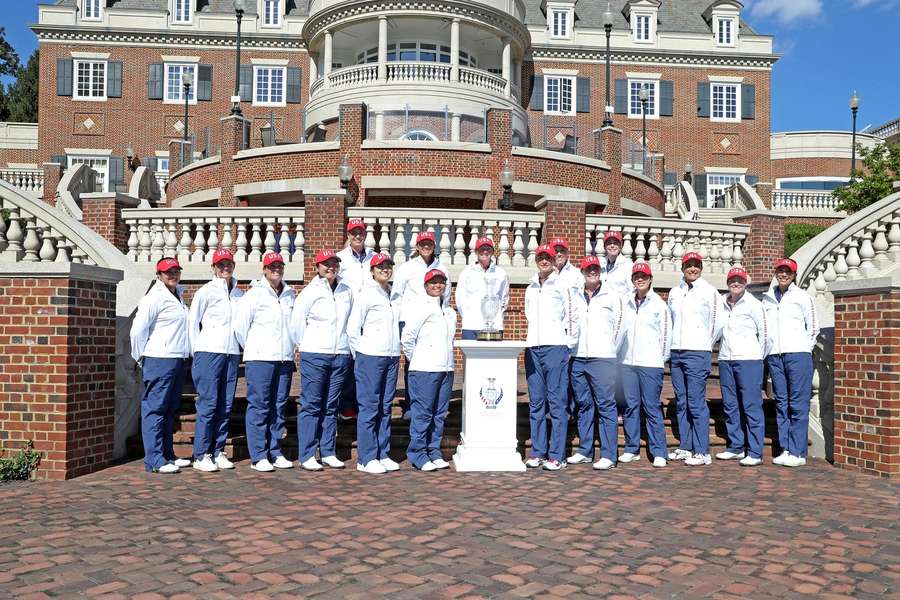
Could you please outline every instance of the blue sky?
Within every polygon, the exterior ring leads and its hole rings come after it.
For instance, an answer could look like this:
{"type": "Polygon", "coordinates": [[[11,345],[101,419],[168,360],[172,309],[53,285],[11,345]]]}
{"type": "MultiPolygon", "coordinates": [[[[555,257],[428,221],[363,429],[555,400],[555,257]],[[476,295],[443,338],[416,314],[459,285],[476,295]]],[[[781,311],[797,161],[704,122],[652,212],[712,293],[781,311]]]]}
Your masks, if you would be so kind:
{"type": "MultiPolygon", "coordinates": [[[[759,33],[775,35],[775,50],[783,56],[775,65],[773,77],[773,131],[820,129],[850,129],[850,115],[847,102],[854,89],[861,97],[859,128],[878,125],[900,116],[900,0],[743,0],[745,7],[744,17],[759,33]]],[[[27,26],[37,20],[37,2],[30,0],[5,0],[1,25],[7,28],[7,37],[24,61],[37,46],[35,37],[27,26]]]]}

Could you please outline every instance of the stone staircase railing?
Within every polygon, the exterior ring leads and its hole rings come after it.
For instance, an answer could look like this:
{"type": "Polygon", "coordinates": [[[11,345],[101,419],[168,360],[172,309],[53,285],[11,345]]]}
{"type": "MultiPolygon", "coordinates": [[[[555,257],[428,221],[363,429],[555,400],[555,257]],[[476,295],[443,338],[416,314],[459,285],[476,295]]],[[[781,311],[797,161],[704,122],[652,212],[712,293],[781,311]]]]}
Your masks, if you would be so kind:
{"type": "Polygon", "coordinates": [[[14,168],[9,167],[0,169],[0,179],[9,183],[18,188],[38,196],[43,195],[44,179],[43,169],[37,168],[14,168]]]}
{"type": "Polygon", "coordinates": [[[63,175],[57,187],[56,207],[79,222],[83,220],[83,214],[80,203],[80,195],[97,191],[97,173],[86,164],[79,163],[68,169],[63,175]]]}
{"type": "Polygon", "coordinates": [[[846,214],[838,209],[838,199],[829,191],[774,190],[772,194],[772,201],[773,209],[784,211],[798,211],[846,214]]]}
{"type": "Polygon", "coordinates": [[[741,181],[726,188],[724,195],[724,208],[735,209],[739,211],[766,210],[766,207],[761,199],[755,189],[745,182],[741,181]]]}
{"type": "Polygon", "coordinates": [[[692,186],[689,182],[683,180],[678,182],[667,198],[667,211],[676,214],[680,219],[690,221],[699,219],[699,202],[695,192],[692,186]]]}

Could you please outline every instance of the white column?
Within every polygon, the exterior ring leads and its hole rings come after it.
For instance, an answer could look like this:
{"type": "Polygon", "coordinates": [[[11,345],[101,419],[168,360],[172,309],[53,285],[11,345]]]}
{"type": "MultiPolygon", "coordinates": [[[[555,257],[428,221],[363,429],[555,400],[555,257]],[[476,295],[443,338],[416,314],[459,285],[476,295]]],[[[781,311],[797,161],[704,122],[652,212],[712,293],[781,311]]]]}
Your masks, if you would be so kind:
{"type": "Polygon", "coordinates": [[[453,19],[451,23],[451,38],[450,42],[451,54],[450,60],[451,70],[450,80],[454,82],[459,81],[459,31],[460,23],[459,19],[453,19]]]}
{"type": "Polygon", "coordinates": [[[502,76],[505,80],[504,93],[505,98],[511,96],[511,42],[509,38],[505,38],[501,41],[503,42],[502,57],[502,76]]]}
{"type": "Polygon", "coordinates": [[[311,91],[313,85],[318,78],[318,69],[316,59],[314,55],[310,54],[309,57],[309,86],[311,91]]]}
{"type": "Polygon", "coordinates": [[[460,128],[461,114],[453,112],[455,113],[451,113],[451,141],[457,142],[460,141],[460,128]]]}
{"type": "Polygon", "coordinates": [[[379,16],[378,49],[378,81],[383,82],[387,79],[387,16],[379,16]]]}
{"type": "Polygon", "coordinates": [[[384,110],[376,110],[375,113],[375,139],[380,141],[384,139],[384,110]]]}
{"type": "Polygon", "coordinates": [[[326,30],[325,32],[324,45],[323,74],[324,78],[323,87],[327,88],[330,87],[329,76],[331,70],[333,51],[333,41],[331,32],[326,30]]]}

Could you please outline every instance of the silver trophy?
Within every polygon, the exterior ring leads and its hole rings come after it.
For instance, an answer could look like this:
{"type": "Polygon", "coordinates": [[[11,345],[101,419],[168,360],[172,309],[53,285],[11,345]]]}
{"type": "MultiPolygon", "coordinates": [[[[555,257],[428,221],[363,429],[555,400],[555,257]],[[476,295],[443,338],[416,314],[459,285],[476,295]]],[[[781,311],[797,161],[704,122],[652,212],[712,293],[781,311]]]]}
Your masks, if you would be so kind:
{"type": "Polygon", "coordinates": [[[498,341],[502,340],[502,331],[498,331],[493,325],[500,311],[500,299],[493,290],[493,286],[488,285],[485,294],[481,302],[481,311],[485,328],[477,332],[476,337],[478,341],[498,341]]]}

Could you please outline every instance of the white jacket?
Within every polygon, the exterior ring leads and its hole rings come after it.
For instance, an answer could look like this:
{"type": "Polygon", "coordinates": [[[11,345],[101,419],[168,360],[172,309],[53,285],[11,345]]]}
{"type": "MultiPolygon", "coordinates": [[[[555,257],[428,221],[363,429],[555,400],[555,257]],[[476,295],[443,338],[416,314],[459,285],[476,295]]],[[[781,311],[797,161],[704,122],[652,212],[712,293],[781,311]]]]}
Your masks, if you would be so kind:
{"type": "Polygon", "coordinates": [[[488,269],[483,269],[479,264],[469,265],[462,272],[456,287],[455,301],[462,323],[462,329],[479,331],[485,327],[481,306],[482,300],[488,292],[498,298],[500,303],[499,311],[493,323],[494,329],[503,330],[503,314],[509,303],[509,280],[506,272],[493,261],[488,269]]]}
{"type": "Polygon", "coordinates": [[[603,287],[609,289],[609,291],[624,295],[633,294],[635,289],[631,281],[631,271],[633,264],[632,260],[620,254],[610,268],[608,264],[608,260],[606,256],[599,257],[601,265],[601,278],[603,282],[603,287]]]}
{"type": "Polygon", "coordinates": [[[664,363],[669,360],[672,340],[672,321],[671,314],[665,302],[651,289],[639,307],[635,295],[630,295],[626,301],[623,322],[626,331],[622,350],[623,364],[638,367],[664,368],[664,363]]]}
{"type": "Polygon", "coordinates": [[[243,291],[239,288],[235,279],[231,279],[233,286],[229,294],[228,283],[225,279],[215,277],[198,289],[193,297],[189,313],[189,329],[192,354],[203,352],[240,355],[240,348],[233,334],[232,317],[238,301],[243,295],[243,291]]]}
{"type": "Polygon", "coordinates": [[[294,305],[291,320],[292,336],[301,352],[329,354],[350,354],[350,347],[346,331],[347,321],[353,305],[353,290],[338,276],[334,290],[325,278],[317,276],[301,291],[294,305]]]}
{"type": "Polygon", "coordinates": [[[392,357],[400,357],[399,321],[395,307],[391,304],[389,295],[375,280],[370,280],[354,298],[353,306],[347,322],[347,337],[354,358],[358,352],[369,356],[392,357]]]}
{"type": "Polygon", "coordinates": [[[525,291],[524,308],[528,326],[527,330],[526,347],[552,345],[562,345],[574,350],[578,343],[580,327],[580,318],[576,296],[571,287],[561,280],[557,272],[552,272],[542,286],[539,282],[539,275],[535,274],[525,291]]]}
{"type": "Polygon", "coordinates": [[[131,354],[137,363],[142,357],[165,358],[187,358],[190,354],[190,347],[188,329],[188,309],[183,300],[183,288],[177,287],[177,297],[158,279],[148,292],[140,301],[130,330],[131,354]]]}
{"type": "Polygon", "coordinates": [[[576,294],[582,292],[584,285],[584,278],[579,268],[567,261],[563,268],[557,270],[559,278],[564,285],[572,289],[576,294]]]}
{"type": "Polygon", "coordinates": [[[244,361],[294,361],[294,343],[291,335],[290,324],[291,312],[296,297],[292,286],[285,284],[279,296],[266,279],[262,278],[253,282],[251,286],[238,303],[233,318],[233,327],[236,340],[242,346],[244,361]]]}
{"type": "Polygon", "coordinates": [[[370,262],[374,255],[374,251],[368,248],[364,248],[363,261],[359,260],[349,245],[337,253],[337,257],[341,260],[339,275],[355,294],[361,292],[367,281],[371,280],[370,262]]]}
{"type": "Polygon", "coordinates": [[[727,295],[723,295],[724,307],[724,323],[718,356],[719,360],[762,360],[765,355],[767,340],[767,326],[765,313],[761,302],[750,293],[745,291],[741,298],[732,307],[727,301],[727,295]]]}
{"type": "Polygon", "coordinates": [[[408,311],[408,317],[401,336],[401,344],[405,355],[410,362],[409,371],[446,372],[454,371],[454,359],[453,342],[456,330],[457,312],[448,306],[442,307],[437,298],[427,297],[408,311]]]}
{"type": "Polygon", "coordinates": [[[433,262],[428,266],[419,255],[395,268],[391,300],[397,308],[400,322],[405,322],[411,306],[418,304],[424,299],[428,298],[424,285],[424,276],[429,270],[438,269],[445,273],[447,277],[447,283],[443,296],[444,305],[449,303],[451,287],[448,269],[443,265],[435,254],[433,262]]]}
{"type": "Polygon", "coordinates": [[[590,301],[586,299],[587,290],[576,296],[581,322],[579,340],[575,356],[579,358],[616,358],[618,350],[623,340],[623,332],[622,323],[624,307],[624,299],[622,295],[607,289],[606,284],[602,284],[590,301]]]}
{"type": "Polygon", "coordinates": [[[769,345],[767,355],[797,352],[812,352],[819,332],[819,322],[814,302],[810,295],[792,283],[782,297],[780,302],[776,299],[775,290],[777,283],[773,282],[768,291],[764,294],[762,304],[767,317],[769,345]]]}
{"type": "Polygon", "coordinates": [[[717,289],[707,282],[701,277],[690,285],[683,278],[678,286],[670,290],[668,297],[668,305],[672,314],[673,328],[672,350],[704,351],[711,352],[714,342],[720,337],[723,321],[722,314],[724,310],[723,301],[717,289]]]}

